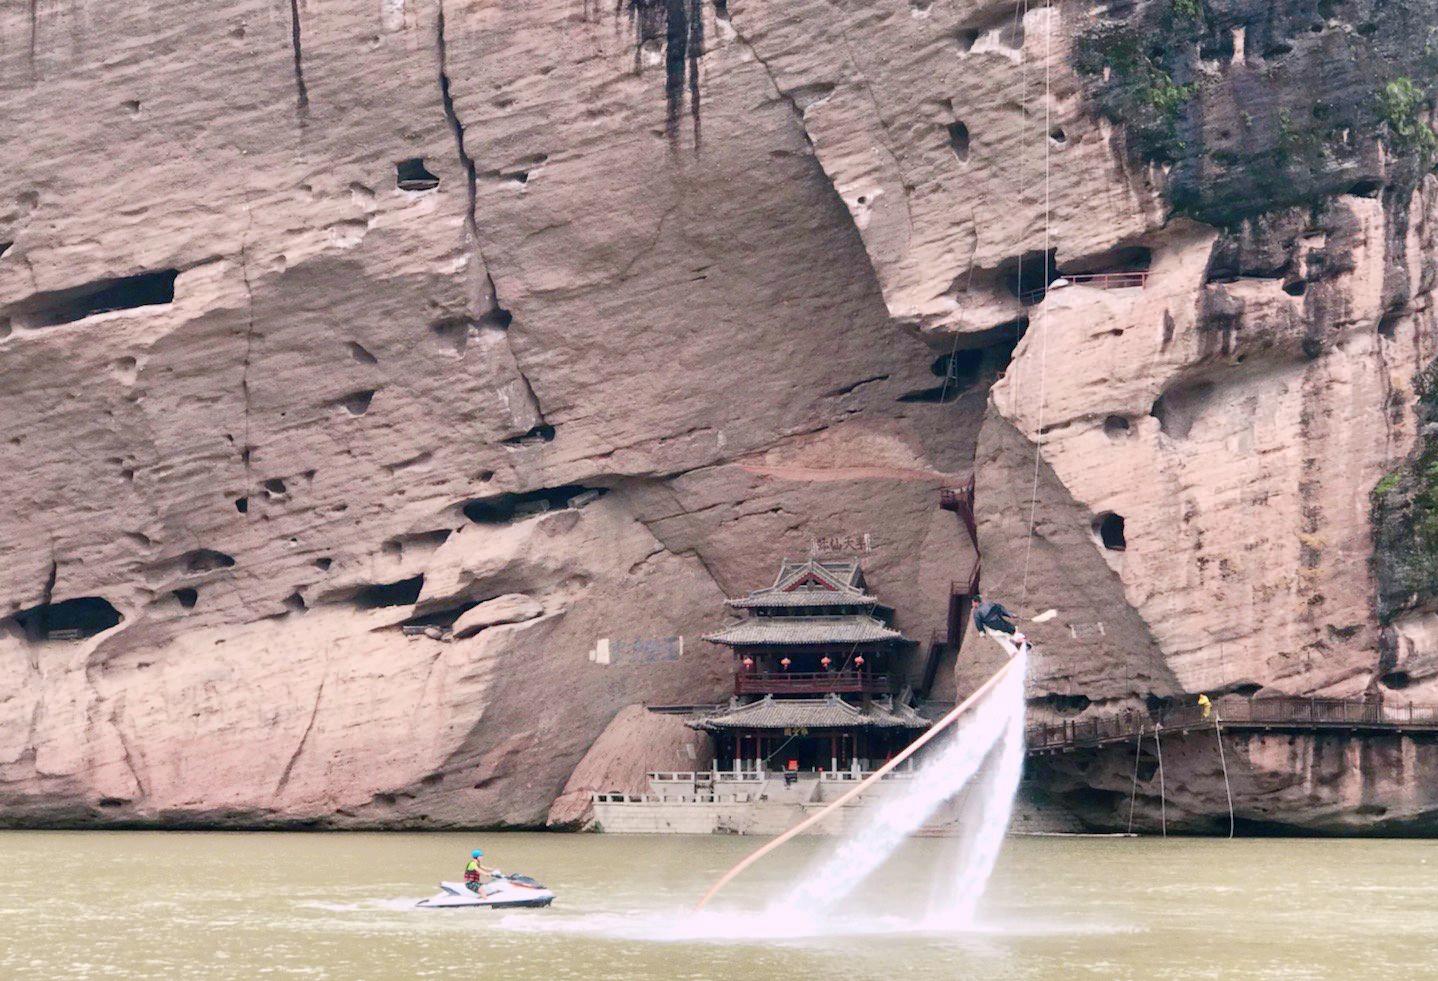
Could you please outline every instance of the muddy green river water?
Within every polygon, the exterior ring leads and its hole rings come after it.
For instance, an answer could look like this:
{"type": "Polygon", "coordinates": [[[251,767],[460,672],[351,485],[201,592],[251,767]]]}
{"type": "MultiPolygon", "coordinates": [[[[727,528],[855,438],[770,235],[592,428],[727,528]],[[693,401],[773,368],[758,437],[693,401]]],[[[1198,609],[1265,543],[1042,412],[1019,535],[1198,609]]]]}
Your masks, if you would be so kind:
{"type": "Polygon", "coordinates": [[[964,930],[914,926],[947,842],[910,841],[845,910],[842,926],[794,931],[750,913],[800,872],[822,842],[798,841],[737,883],[712,918],[696,921],[685,911],[717,875],[758,843],[755,839],[513,834],[296,834],[0,832],[0,977],[9,979],[102,978],[509,979],[975,979],[1402,978],[1438,977],[1438,842],[1371,841],[1016,838],[1009,841],[976,924],[964,930]],[[530,873],[559,893],[550,909],[430,911],[412,907],[440,878],[457,879],[468,849],[478,844],[500,869],[530,873]]]}

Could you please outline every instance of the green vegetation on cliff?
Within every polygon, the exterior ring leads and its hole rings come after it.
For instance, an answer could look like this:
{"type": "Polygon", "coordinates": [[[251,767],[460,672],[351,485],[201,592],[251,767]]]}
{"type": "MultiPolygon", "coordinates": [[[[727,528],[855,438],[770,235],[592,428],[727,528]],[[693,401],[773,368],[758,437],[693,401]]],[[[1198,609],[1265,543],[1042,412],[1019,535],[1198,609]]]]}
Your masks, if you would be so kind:
{"type": "Polygon", "coordinates": [[[1380,480],[1371,493],[1371,515],[1374,539],[1373,566],[1378,586],[1377,611],[1383,623],[1408,610],[1432,607],[1438,600],[1438,434],[1429,434],[1430,427],[1438,426],[1438,361],[1431,365],[1418,377],[1419,416],[1423,430],[1418,448],[1401,466],[1380,480]]]}

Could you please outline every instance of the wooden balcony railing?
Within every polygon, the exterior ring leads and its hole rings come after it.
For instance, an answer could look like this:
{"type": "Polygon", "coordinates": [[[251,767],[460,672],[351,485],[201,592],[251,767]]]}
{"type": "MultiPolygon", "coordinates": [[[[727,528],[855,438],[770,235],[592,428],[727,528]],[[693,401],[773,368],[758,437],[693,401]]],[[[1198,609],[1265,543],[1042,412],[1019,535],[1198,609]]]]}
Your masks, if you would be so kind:
{"type": "Polygon", "coordinates": [[[890,675],[877,673],[850,671],[828,671],[822,672],[742,672],[736,676],[735,694],[807,694],[850,693],[881,695],[893,693],[890,675]]]}

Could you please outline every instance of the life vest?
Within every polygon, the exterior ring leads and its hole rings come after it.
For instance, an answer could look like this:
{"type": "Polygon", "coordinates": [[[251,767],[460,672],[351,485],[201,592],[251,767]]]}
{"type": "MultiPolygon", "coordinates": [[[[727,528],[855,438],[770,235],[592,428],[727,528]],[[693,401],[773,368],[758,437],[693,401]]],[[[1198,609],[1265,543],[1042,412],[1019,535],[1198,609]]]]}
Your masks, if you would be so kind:
{"type": "Polygon", "coordinates": [[[478,860],[471,859],[467,865],[464,872],[464,882],[478,882],[482,880],[482,874],[478,860]]]}

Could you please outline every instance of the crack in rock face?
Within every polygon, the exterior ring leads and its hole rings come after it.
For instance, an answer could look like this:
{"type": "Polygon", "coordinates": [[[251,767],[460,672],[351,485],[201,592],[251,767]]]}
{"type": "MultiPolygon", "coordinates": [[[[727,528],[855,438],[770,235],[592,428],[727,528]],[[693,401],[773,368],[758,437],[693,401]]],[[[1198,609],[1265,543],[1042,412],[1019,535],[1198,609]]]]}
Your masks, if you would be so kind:
{"type": "MultiPolygon", "coordinates": [[[[702,745],[635,706],[721,702],[734,691],[723,655],[700,639],[722,622],[725,599],[762,585],[785,556],[854,557],[909,637],[947,630],[951,585],[976,566],[975,540],[939,496],[972,480],[985,595],[1061,614],[1039,625],[1030,711],[1065,721],[1158,710],[1185,698],[1382,691],[1438,701],[1438,626],[1430,505],[1435,185],[1423,162],[1432,133],[1427,0],[1380,13],[1366,0],[1317,18],[1309,8],[1146,0],[1094,21],[1066,9],[678,0],[458,4],[302,5],[272,20],[231,5],[148,18],[150,4],[44,8],[0,61],[16,84],[0,94],[12,131],[0,150],[13,184],[0,195],[0,452],[11,506],[1,511],[0,758],[4,823],[432,828],[571,824],[595,785],[704,759],[702,745]],[[148,56],[97,65],[76,39],[88,34],[148,56]],[[651,663],[591,657],[605,649],[667,652],[651,663]],[[187,30],[158,44],[153,25],[180,18],[187,30]],[[235,94],[291,112],[240,113],[235,94]],[[1370,501],[1373,526],[1353,521],[1353,501],[1370,501]]],[[[1305,828],[1340,810],[1354,827],[1412,818],[1363,798],[1386,780],[1382,753],[1335,777],[1316,751],[1296,784],[1276,746],[1257,740],[1240,764],[1298,790],[1273,797],[1305,828]]],[[[1092,822],[1132,781],[1118,756],[1079,775],[1056,767],[1046,787],[1092,822]]],[[[936,668],[935,692],[960,693],[987,667],[972,645],[936,668]]],[[[1195,780],[1191,827],[1201,828],[1215,788],[1195,780]]]]}

